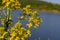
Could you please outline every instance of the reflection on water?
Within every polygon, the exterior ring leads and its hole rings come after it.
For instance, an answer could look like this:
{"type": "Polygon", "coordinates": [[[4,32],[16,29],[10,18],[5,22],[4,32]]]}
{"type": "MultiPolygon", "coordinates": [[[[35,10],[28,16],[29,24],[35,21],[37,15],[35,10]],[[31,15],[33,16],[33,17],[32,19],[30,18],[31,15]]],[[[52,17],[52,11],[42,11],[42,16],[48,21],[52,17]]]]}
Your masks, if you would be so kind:
{"type": "MultiPolygon", "coordinates": [[[[37,39],[34,40],[41,40],[39,36],[37,39]]],[[[50,38],[47,39],[50,40],[50,38]]]]}
{"type": "MultiPolygon", "coordinates": [[[[38,38],[34,39],[37,40],[41,40],[39,36],[38,38]]],[[[50,40],[50,38],[47,39],[50,40]]]]}
{"type": "Polygon", "coordinates": [[[50,40],[50,38],[47,39],[50,40]]]}

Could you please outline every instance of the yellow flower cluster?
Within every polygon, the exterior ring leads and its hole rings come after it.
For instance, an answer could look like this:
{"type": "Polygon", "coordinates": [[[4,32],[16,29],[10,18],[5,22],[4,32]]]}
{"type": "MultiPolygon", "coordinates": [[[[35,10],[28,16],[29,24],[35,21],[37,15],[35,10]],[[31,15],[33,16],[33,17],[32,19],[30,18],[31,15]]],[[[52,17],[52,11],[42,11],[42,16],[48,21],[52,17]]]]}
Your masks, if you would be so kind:
{"type": "Polygon", "coordinates": [[[20,28],[22,25],[19,21],[14,25],[14,26],[18,28],[20,28]]]}
{"type": "Polygon", "coordinates": [[[34,19],[33,23],[34,22],[35,23],[34,28],[38,28],[41,22],[40,19],[34,19]]]}
{"type": "Polygon", "coordinates": [[[14,0],[2,0],[2,3],[4,7],[3,6],[3,10],[5,8],[12,9],[16,8],[14,9],[19,9],[21,5],[19,2],[20,1],[14,0]],[[5,5],[4,6],[4,4],[5,4],[5,5]]]}
{"type": "Polygon", "coordinates": [[[38,18],[30,17],[29,19],[29,23],[30,22],[32,23],[26,25],[29,27],[29,28],[33,26],[35,28],[37,28],[40,24],[42,21],[42,19],[37,17],[38,18]]]}
{"type": "Polygon", "coordinates": [[[4,27],[0,27],[0,39],[4,39],[4,36],[8,33],[6,32],[4,27]]]}
{"type": "MultiPolygon", "coordinates": [[[[5,14],[7,16],[6,18],[2,19],[1,24],[4,25],[4,27],[0,27],[0,40],[4,40],[5,38],[6,40],[26,40],[27,38],[31,36],[31,29],[33,26],[34,28],[38,28],[40,24],[42,22],[42,18],[39,17],[37,11],[33,11],[30,9],[30,5],[28,5],[26,7],[22,8],[22,11],[23,11],[22,16],[20,16],[21,19],[25,20],[26,18],[29,23],[25,25],[28,27],[28,29],[25,28],[22,26],[21,20],[19,19],[18,22],[15,23],[14,26],[8,29],[7,28],[4,28],[5,27],[6,20],[8,20],[8,17],[10,21],[9,20],[7,24],[8,26],[11,26],[9,25],[11,22],[12,19],[10,18],[11,17],[5,14]],[[6,31],[5,29],[7,29],[6,31]],[[9,24],[8,23],[9,23],[9,24]]],[[[2,0],[3,8],[7,8],[7,13],[10,15],[8,12],[8,10],[16,8],[15,9],[19,9],[21,5],[18,0],[2,0]]]]}
{"type": "Polygon", "coordinates": [[[34,17],[34,18],[38,17],[38,12],[37,11],[33,11],[32,13],[32,17],[34,17]]]}
{"type": "MultiPolygon", "coordinates": [[[[1,19],[1,24],[4,26],[6,23],[8,19],[8,16],[7,18],[1,19]]],[[[9,26],[12,22],[12,19],[10,17],[8,22],[9,26]]]]}
{"type": "Polygon", "coordinates": [[[42,18],[39,17],[37,11],[34,11],[30,14],[33,16],[30,16],[28,20],[29,22],[27,25],[28,28],[33,28],[31,27],[38,28],[41,22],[42,22],[42,18]]]}
{"type": "Polygon", "coordinates": [[[38,28],[41,22],[42,22],[42,17],[41,19],[38,15],[38,12],[37,11],[33,11],[30,9],[30,5],[28,5],[24,8],[23,9],[23,16],[20,16],[21,19],[27,19],[27,20],[29,23],[27,25],[28,28],[33,28],[31,27],[38,28]],[[28,17],[28,15],[29,15],[29,16],[28,17]]]}
{"type": "Polygon", "coordinates": [[[2,25],[4,25],[6,20],[4,19],[2,19],[1,22],[2,25]]]}
{"type": "Polygon", "coordinates": [[[27,5],[24,9],[23,7],[23,12],[28,15],[30,15],[32,13],[30,7],[30,5],[27,5]]]}
{"type": "Polygon", "coordinates": [[[30,24],[27,24],[28,28],[31,28],[32,27],[32,23],[28,23],[30,24]]]}
{"type": "Polygon", "coordinates": [[[26,30],[25,28],[19,26],[21,26],[21,23],[17,22],[9,31],[10,33],[10,37],[7,39],[12,40],[26,40],[26,37],[27,39],[30,35],[31,36],[30,30],[26,30]]]}

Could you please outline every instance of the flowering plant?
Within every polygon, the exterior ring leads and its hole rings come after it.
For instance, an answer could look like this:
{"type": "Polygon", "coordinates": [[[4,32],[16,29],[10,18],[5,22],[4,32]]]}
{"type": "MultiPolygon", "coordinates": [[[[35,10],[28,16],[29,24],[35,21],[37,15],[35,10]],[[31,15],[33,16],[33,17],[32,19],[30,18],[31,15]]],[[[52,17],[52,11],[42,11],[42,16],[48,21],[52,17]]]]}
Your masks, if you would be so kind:
{"type": "Polygon", "coordinates": [[[2,26],[0,26],[0,40],[25,40],[29,37],[31,37],[31,29],[32,27],[37,29],[42,21],[42,18],[40,18],[37,11],[31,11],[33,10],[29,8],[32,6],[28,5],[27,6],[23,8],[19,7],[21,6],[21,3],[17,0],[2,0],[2,5],[3,5],[2,9],[4,10],[4,16],[6,17],[2,18],[0,14],[0,19],[2,26]],[[12,22],[13,21],[15,20],[12,20],[12,19],[10,11],[13,10],[15,10],[18,9],[22,10],[23,13],[18,17],[18,22],[16,22],[11,28],[12,22]],[[27,20],[28,24],[27,22],[26,27],[28,27],[28,29],[27,29],[23,27],[21,21],[23,20],[27,20]],[[9,30],[8,28],[9,26],[9,30]]]}

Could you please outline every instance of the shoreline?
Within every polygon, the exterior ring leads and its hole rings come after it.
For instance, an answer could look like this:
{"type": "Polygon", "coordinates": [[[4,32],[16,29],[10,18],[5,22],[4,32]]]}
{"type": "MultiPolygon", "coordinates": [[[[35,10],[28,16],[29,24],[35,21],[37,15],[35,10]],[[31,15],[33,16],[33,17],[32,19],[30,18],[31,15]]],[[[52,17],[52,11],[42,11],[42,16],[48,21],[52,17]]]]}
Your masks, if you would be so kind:
{"type": "Polygon", "coordinates": [[[36,11],[41,12],[47,12],[55,14],[60,14],[60,11],[56,10],[48,10],[44,9],[40,10],[41,9],[35,9],[36,11]]]}
{"type": "MultiPolygon", "coordinates": [[[[52,10],[41,9],[40,11],[40,9],[32,8],[30,9],[35,10],[39,12],[47,12],[55,14],[60,14],[60,11],[54,9],[52,10]]],[[[3,7],[0,7],[0,11],[1,9],[3,7]]]]}

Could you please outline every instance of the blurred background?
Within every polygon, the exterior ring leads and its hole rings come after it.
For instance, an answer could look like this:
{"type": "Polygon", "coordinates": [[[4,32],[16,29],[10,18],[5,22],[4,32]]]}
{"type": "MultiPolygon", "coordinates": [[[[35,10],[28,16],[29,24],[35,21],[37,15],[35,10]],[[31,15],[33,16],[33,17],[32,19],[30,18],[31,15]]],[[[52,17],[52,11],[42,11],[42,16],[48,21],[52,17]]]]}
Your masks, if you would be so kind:
{"type": "MultiPolygon", "coordinates": [[[[31,37],[26,40],[60,40],[60,0],[20,0],[20,1],[22,4],[21,8],[26,6],[27,5],[31,5],[31,9],[36,10],[37,10],[40,16],[43,20],[43,21],[37,30],[33,28],[31,31],[32,35],[31,37]]],[[[18,21],[16,20],[17,18],[22,12],[21,10],[16,10],[14,11],[13,12],[12,17],[14,21],[13,22],[13,26],[14,24],[15,23],[18,21]]],[[[23,20],[23,24],[24,28],[26,25],[24,25],[28,22],[24,21],[23,20]]],[[[0,1],[0,7],[1,5],[1,0],[0,1]]],[[[3,12],[3,10],[1,11],[0,9],[0,12],[3,12]]],[[[2,16],[3,18],[3,15],[2,16]]]]}

